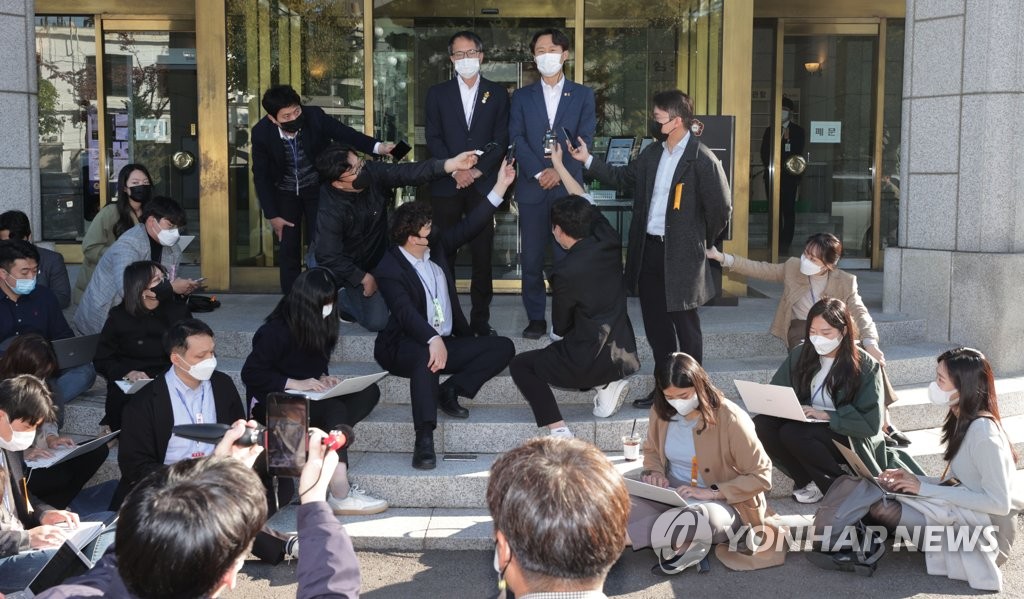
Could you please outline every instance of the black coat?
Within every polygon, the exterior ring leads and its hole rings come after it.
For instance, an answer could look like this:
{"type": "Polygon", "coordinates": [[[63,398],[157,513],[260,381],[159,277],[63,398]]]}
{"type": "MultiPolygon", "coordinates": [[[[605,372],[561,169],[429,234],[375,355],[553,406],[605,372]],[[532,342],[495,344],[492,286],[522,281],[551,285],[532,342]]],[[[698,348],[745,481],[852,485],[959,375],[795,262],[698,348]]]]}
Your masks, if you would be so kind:
{"type": "Polygon", "coordinates": [[[116,383],[132,370],[144,372],[151,378],[163,375],[171,365],[163,344],[164,333],[177,321],[192,317],[186,303],[175,301],[161,302],[156,309],[141,317],[136,317],[129,314],[122,303],[112,308],[101,332],[94,360],[95,369],[107,380],[107,393],[112,393],[124,401],[123,393],[116,383]]]}
{"type": "MultiPolygon", "coordinates": [[[[111,508],[116,509],[129,491],[146,476],[162,467],[174,424],[173,408],[166,380],[162,372],[154,381],[142,389],[125,405],[122,417],[123,425],[119,438],[118,459],[121,477],[111,508]]],[[[231,424],[245,416],[244,407],[231,377],[216,370],[210,378],[218,423],[231,424]]]]}
{"type": "MultiPolygon", "coordinates": [[[[426,346],[431,338],[438,334],[429,323],[426,311],[426,295],[421,281],[415,270],[397,246],[392,246],[381,260],[373,274],[390,311],[389,321],[384,329],[377,334],[374,355],[380,365],[390,370],[401,339],[408,337],[426,346]]],[[[445,277],[452,310],[453,325],[452,336],[473,336],[472,331],[459,303],[453,274],[449,267],[448,257],[479,233],[492,217],[496,209],[489,200],[478,204],[464,219],[447,231],[434,226],[429,237],[430,260],[441,268],[445,277]]]]}
{"type": "Polygon", "coordinates": [[[262,403],[268,393],[284,391],[288,378],[297,379],[318,378],[328,373],[329,355],[318,351],[313,351],[297,346],[283,318],[274,318],[264,323],[255,333],[252,342],[252,350],[246,359],[241,371],[241,378],[246,388],[246,397],[262,403]]]}
{"type": "Polygon", "coordinates": [[[621,246],[618,233],[602,216],[595,225],[594,234],[575,243],[554,267],[550,279],[552,290],[552,321],[554,333],[565,338],[542,349],[543,357],[537,361],[537,369],[542,378],[557,386],[572,388],[586,388],[602,385],[622,378],[639,370],[640,366],[633,329],[627,313],[626,295],[623,281],[621,246]]]}
{"type": "MultiPolygon", "coordinates": [[[[280,216],[277,188],[284,176],[287,165],[284,146],[277,126],[265,115],[252,129],[252,169],[256,194],[266,219],[280,216]]],[[[316,157],[333,141],[346,144],[363,153],[372,154],[376,141],[328,115],[320,107],[303,105],[302,110],[306,123],[298,136],[308,160],[315,164],[316,157]]]]}
{"type": "MultiPolygon", "coordinates": [[[[785,167],[786,160],[794,155],[803,155],[806,138],[805,130],[798,124],[790,122],[786,128],[789,134],[789,151],[786,150],[787,140],[783,139],[780,142],[782,173],[782,178],[791,178],[798,179],[802,176],[791,173],[785,167]]],[[[772,127],[767,127],[764,132],[760,149],[760,156],[763,164],[767,169],[771,160],[771,153],[772,127]]]]}
{"type": "Polygon", "coordinates": [[[363,168],[369,183],[360,192],[346,192],[325,184],[321,186],[314,249],[317,264],[331,271],[340,287],[357,287],[367,271],[371,272],[381,260],[388,245],[388,207],[391,202],[391,189],[407,185],[420,185],[445,175],[444,160],[437,159],[412,163],[390,164],[379,162],[366,162],[363,168]]]}
{"type": "MultiPolygon", "coordinates": [[[[664,277],[668,312],[695,309],[715,297],[715,288],[705,250],[714,243],[727,226],[731,212],[731,194],[723,168],[717,157],[692,134],[673,175],[670,195],[666,207],[664,277]],[[674,209],[674,191],[679,184],[683,185],[680,208],[674,209]]],[[[614,185],[621,189],[633,189],[633,215],[630,230],[625,273],[627,289],[631,295],[637,295],[641,263],[646,239],[646,227],[657,171],[664,148],[661,143],[653,143],[625,167],[612,167],[595,157],[588,172],[604,183],[614,185]]]]}

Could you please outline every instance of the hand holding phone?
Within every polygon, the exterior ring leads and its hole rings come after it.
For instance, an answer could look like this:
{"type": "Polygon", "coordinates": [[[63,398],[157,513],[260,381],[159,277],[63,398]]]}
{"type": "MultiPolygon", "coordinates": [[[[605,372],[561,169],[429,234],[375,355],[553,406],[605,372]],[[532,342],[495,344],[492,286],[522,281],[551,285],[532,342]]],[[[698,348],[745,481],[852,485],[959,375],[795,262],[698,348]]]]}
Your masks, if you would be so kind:
{"type": "Polygon", "coordinates": [[[561,129],[566,142],[567,148],[571,151],[575,150],[575,146],[574,146],[572,141],[573,137],[568,130],[563,126],[561,129]]]}
{"type": "Polygon", "coordinates": [[[515,159],[516,146],[516,142],[514,141],[509,145],[505,160],[505,163],[510,166],[514,163],[515,159]]]}

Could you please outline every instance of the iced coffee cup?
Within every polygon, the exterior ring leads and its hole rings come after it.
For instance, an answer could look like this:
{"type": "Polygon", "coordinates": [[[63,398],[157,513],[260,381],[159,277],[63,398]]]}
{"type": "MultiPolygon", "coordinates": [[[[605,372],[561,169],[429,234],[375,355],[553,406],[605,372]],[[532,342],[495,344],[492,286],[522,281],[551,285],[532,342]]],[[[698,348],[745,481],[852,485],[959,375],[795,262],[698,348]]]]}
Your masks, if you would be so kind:
{"type": "Polygon", "coordinates": [[[640,455],[640,451],[641,439],[639,435],[634,434],[622,436],[624,457],[626,461],[635,461],[639,459],[640,455]]]}

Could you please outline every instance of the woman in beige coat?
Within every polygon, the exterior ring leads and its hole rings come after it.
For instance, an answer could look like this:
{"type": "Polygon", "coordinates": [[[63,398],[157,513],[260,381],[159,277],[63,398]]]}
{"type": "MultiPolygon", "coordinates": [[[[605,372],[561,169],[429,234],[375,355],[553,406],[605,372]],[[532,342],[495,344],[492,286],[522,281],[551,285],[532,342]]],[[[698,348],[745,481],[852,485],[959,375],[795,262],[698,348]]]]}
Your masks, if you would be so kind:
{"type": "MultiPolygon", "coordinates": [[[[734,272],[758,279],[783,283],[783,291],[770,330],[773,335],[784,341],[790,351],[804,341],[807,314],[811,306],[824,296],[840,299],[845,303],[858,330],[863,349],[884,367],[885,363],[884,353],[880,349],[877,328],[859,293],[856,276],[839,269],[838,263],[842,255],[842,243],[834,234],[818,233],[808,237],[803,253],[799,258],[793,257],[779,264],[749,260],[740,256],[722,253],[715,247],[706,250],[707,257],[720,263],[734,272]]],[[[908,446],[910,441],[904,434],[891,425],[886,409],[884,431],[888,445],[908,446]]],[[[885,399],[886,407],[898,399],[883,369],[885,399]]]]}

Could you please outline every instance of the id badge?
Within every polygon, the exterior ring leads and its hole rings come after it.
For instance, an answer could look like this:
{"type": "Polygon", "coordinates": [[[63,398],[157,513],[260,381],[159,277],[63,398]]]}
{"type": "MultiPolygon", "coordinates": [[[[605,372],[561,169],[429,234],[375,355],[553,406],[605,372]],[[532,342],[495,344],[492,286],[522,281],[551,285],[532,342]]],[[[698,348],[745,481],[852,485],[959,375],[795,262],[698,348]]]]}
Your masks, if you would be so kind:
{"type": "Polygon", "coordinates": [[[434,318],[434,322],[433,326],[436,328],[440,328],[443,324],[445,322],[444,317],[443,309],[441,303],[438,298],[433,298],[434,318]]]}
{"type": "Polygon", "coordinates": [[[791,152],[791,143],[786,142],[788,143],[784,144],[784,151],[788,153],[789,152],[791,152]]]}

